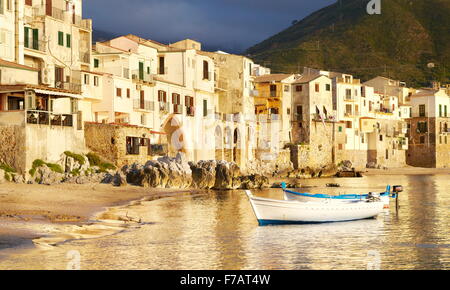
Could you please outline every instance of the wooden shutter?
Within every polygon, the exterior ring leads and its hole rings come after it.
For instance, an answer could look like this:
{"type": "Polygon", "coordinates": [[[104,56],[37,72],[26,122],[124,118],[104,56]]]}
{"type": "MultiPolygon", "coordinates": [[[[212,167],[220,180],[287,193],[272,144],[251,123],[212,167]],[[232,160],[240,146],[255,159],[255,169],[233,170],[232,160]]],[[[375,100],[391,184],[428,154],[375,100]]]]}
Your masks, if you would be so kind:
{"type": "Polygon", "coordinates": [[[29,27],[25,27],[24,30],[24,45],[27,49],[28,48],[30,47],[29,42],[29,33],[30,29],[29,27]]]}
{"type": "Polygon", "coordinates": [[[33,49],[38,50],[39,50],[39,30],[37,29],[33,29],[32,32],[33,32],[33,36],[32,41],[33,49]]]}
{"type": "Polygon", "coordinates": [[[52,4],[52,0],[46,0],[46,15],[48,16],[52,16],[52,10],[53,6],[52,4]]]}

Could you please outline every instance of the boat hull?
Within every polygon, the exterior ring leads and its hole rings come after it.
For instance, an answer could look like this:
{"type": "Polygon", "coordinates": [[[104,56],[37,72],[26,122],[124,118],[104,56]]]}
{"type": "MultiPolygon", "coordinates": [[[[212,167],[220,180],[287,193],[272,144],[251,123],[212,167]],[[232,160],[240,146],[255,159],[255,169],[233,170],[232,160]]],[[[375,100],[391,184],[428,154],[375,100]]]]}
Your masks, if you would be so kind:
{"type": "Polygon", "coordinates": [[[384,206],[383,202],[367,202],[363,201],[353,202],[301,202],[277,200],[255,197],[248,191],[247,191],[253,210],[260,225],[279,224],[300,224],[321,223],[340,222],[374,218],[383,211],[384,206]]]}

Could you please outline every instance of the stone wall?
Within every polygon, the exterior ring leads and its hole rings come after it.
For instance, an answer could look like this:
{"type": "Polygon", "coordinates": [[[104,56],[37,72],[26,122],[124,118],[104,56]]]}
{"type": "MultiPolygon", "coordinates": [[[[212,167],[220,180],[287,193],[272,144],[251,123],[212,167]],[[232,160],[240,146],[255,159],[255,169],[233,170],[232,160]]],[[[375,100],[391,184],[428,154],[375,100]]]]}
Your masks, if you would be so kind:
{"type": "Polygon", "coordinates": [[[12,167],[22,174],[26,171],[26,160],[25,147],[26,141],[25,134],[25,130],[23,126],[11,125],[12,126],[2,125],[0,127],[0,162],[8,165],[12,167]]]}
{"type": "Polygon", "coordinates": [[[368,161],[368,151],[364,150],[343,150],[341,156],[342,160],[338,160],[338,163],[342,161],[347,160],[351,161],[353,166],[356,170],[363,170],[366,168],[368,161]]]}
{"type": "Polygon", "coordinates": [[[96,153],[104,159],[115,164],[116,166],[121,167],[125,165],[129,165],[135,163],[145,164],[148,160],[155,160],[158,156],[153,156],[148,153],[150,153],[147,146],[139,146],[139,154],[127,154],[127,137],[131,137],[146,138],[150,139],[151,144],[156,144],[157,137],[152,134],[148,128],[134,126],[111,124],[89,123],[85,123],[85,135],[86,145],[89,150],[96,153]]]}

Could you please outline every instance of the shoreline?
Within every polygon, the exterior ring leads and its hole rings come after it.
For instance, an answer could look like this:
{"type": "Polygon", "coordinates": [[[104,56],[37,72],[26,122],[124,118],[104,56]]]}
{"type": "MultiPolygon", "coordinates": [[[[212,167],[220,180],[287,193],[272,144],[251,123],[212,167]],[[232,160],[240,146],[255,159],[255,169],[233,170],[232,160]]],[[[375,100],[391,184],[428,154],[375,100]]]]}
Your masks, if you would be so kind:
{"type": "MultiPolygon", "coordinates": [[[[62,243],[72,240],[94,238],[114,234],[131,227],[138,227],[141,223],[140,217],[133,216],[130,207],[141,204],[143,202],[169,197],[193,194],[204,191],[196,189],[175,189],[147,188],[129,185],[121,187],[115,187],[109,184],[62,184],[49,186],[8,183],[0,184],[0,255],[10,250],[25,248],[49,249],[62,243]]],[[[450,174],[450,169],[433,169],[408,167],[384,170],[376,169],[368,169],[363,173],[367,176],[382,175],[433,175],[450,174]]],[[[270,183],[284,181],[293,179],[270,178],[270,183]]]]}
{"type": "Polygon", "coordinates": [[[114,187],[107,184],[94,184],[86,185],[62,184],[50,186],[7,183],[0,185],[0,253],[8,256],[8,252],[23,249],[50,249],[62,243],[72,240],[94,238],[115,234],[131,227],[139,227],[140,222],[139,217],[132,216],[131,206],[139,204],[144,201],[149,201],[167,197],[189,194],[195,194],[199,190],[185,189],[171,189],[145,188],[133,186],[114,187]]]}

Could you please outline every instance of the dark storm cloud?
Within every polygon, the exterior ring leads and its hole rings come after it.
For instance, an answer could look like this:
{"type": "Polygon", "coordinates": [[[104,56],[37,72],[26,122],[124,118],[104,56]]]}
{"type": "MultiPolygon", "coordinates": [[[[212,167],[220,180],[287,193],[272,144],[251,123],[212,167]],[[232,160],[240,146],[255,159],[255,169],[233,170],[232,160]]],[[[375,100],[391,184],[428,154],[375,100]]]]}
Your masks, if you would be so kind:
{"type": "Polygon", "coordinates": [[[84,0],[84,17],[94,18],[94,28],[118,34],[126,34],[130,33],[167,43],[176,41],[186,38],[191,38],[203,42],[206,47],[238,52],[251,46],[288,27],[293,20],[298,20],[323,7],[332,4],[336,0],[127,0],[84,0]]]}

